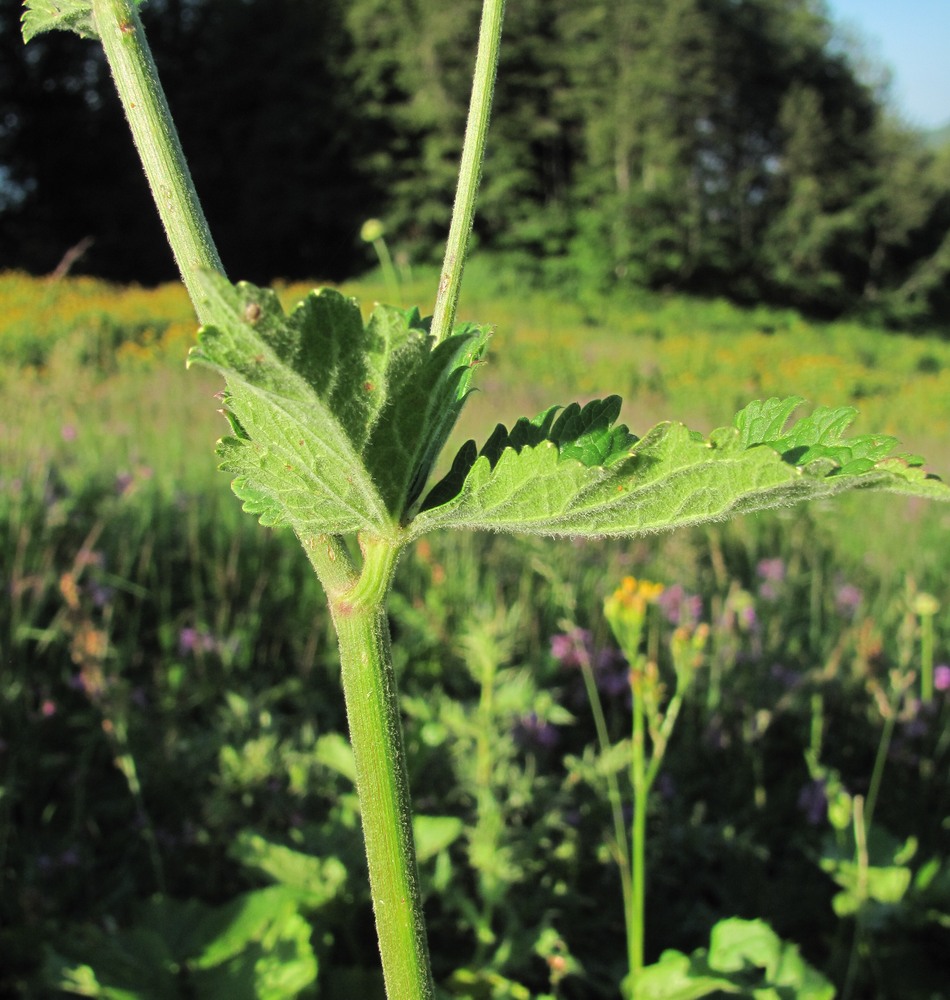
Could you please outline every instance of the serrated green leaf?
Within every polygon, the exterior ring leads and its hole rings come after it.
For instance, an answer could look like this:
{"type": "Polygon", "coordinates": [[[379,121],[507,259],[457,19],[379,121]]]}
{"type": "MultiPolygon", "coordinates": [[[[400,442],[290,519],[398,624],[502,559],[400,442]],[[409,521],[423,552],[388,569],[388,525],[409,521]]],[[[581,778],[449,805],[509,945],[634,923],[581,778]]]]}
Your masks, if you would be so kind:
{"type": "MultiPolygon", "coordinates": [[[[52,30],[69,30],[85,38],[98,38],[98,33],[95,25],[91,0],[25,0],[23,13],[21,17],[21,28],[24,41],[28,42],[37,35],[52,30]]],[[[138,7],[145,0],[133,0],[138,7]]]]}
{"type": "Polygon", "coordinates": [[[619,404],[609,400],[589,404],[562,425],[553,421],[550,409],[532,421],[520,420],[510,433],[499,426],[479,455],[471,442],[461,449],[448,475],[427,496],[413,525],[414,535],[444,526],[556,535],[634,535],[676,528],[863,488],[885,490],[950,501],[950,487],[924,472],[915,456],[890,456],[893,439],[872,435],[850,439],[841,438],[854,416],[854,410],[821,408],[783,432],[784,425],[800,399],[757,401],[739,413],[732,427],[718,429],[705,438],[676,423],[659,424],[638,441],[623,427],[612,427],[619,404]]]}
{"type": "Polygon", "coordinates": [[[21,17],[21,28],[24,41],[28,42],[37,35],[47,31],[60,29],[72,31],[84,38],[94,38],[98,37],[94,22],[91,2],[87,0],[25,0],[23,13],[21,17]]]}
{"type": "MultiPolygon", "coordinates": [[[[399,345],[393,352],[385,376],[388,386],[388,402],[364,451],[363,458],[389,509],[395,516],[400,516],[417,500],[442,449],[468,393],[474,366],[484,350],[487,338],[484,330],[468,325],[433,349],[432,338],[416,326],[403,338],[394,322],[390,341],[399,345]]],[[[391,322],[396,310],[387,310],[391,322]]]]}
{"type": "Polygon", "coordinates": [[[435,348],[418,313],[379,306],[365,326],[355,301],[329,289],[312,293],[286,316],[274,293],[248,284],[233,286],[218,274],[206,273],[201,280],[212,323],[202,329],[189,361],[213,367],[226,377],[225,410],[233,433],[218,444],[223,468],[235,474],[233,487],[247,510],[268,525],[290,523],[302,538],[364,530],[381,536],[392,532],[420,491],[467,395],[472,366],[485,346],[486,332],[470,326],[435,348]]]}

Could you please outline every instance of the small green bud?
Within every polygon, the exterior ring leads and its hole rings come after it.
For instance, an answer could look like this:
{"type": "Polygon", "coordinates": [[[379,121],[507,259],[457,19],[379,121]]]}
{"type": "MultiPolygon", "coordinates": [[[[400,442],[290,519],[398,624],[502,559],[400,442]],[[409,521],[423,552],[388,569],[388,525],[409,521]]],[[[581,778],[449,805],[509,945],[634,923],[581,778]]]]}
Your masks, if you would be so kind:
{"type": "Polygon", "coordinates": [[[363,223],[360,232],[361,239],[365,242],[372,243],[381,238],[385,235],[385,228],[383,222],[376,218],[370,218],[363,223]]]}
{"type": "Polygon", "coordinates": [[[936,597],[931,594],[925,592],[921,592],[915,595],[913,603],[913,609],[916,614],[921,617],[930,617],[934,615],[939,611],[940,605],[936,597]]]}

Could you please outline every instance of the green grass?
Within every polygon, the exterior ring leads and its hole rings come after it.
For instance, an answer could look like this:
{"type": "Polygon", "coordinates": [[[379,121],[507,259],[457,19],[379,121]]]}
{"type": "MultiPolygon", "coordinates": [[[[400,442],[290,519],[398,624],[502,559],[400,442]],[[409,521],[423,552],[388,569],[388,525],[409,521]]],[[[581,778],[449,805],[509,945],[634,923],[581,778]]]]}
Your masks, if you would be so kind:
{"type": "MultiPolygon", "coordinates": [[[[627,573],[697,594],[713,640],[669,754],[667,779],[652,806],[647,952],[699,947],[717,919],[735,915],[766,919],[841,987],[857,940],[859,996],[929,1000],[943,989],[950,890],[948,701],[943,693],[929,710],[902,698],[875,825],[902,841],[915,835],[918,853],[903,865],[922,883],[896,908],[867,900],[860,926],[833,911],[834,884],[818,865],[836,839],[827,821],[810,822],[800,799],[812,781],[804,761],[820,702],[825,722],[821,760],[856,795],[866,791],[894,680],[920,668],[916,591],[936,596],[936,662],[950,659],[950,513],[936,506],[860,494],[839,502],[643,541],[580,542],[442,535],[419,543],[402,561],[392,601],[394,653],[404,695],[416,809],[460,822],[422,866],[437,976],[456,996],[552,994],[558,955],[580,963],[556,988],[563,1000],[617,996],[623,942],[607,800],[593,757],[594,735],[579,676],[552,654],[552,637],[581,627],[604,666],[611,735],[620,741],[630,728],[622,671],[600,609],[604,598],[627,573]]],[[[300,909],[312,925],[323,995],[372,994],[374,959],[353,792],[334,741],[345,729],[336,650],[320,593],[294,538],[264,530],[243,514],[214,465],[213,440],[226,429],[207,374],[183,371],[192,325],[182,290],[117,289],[86,280],[51,285],[19,275],[0,276],[0,568],[0,996],[37,997],[45,949],[103,958],[88,929],[135,926],[137,906],[157,891],[215,906],[267,882],[236,850],[247,831],[344,866],[347,880],[326,910],[300,909]]],[[[576,302],[506,288],[475,262],[461,316],[495,323],[493,350],[455,440],[556,403],[621,392],[632,431],[673,416],[708,431],[753,397],[798,392],[815,404],[855,403],[861,430],[889,430],[950,475],[950,345],[936,336],[906,337],[847,324],[815,325],[792,313],[662,297],[576,302]]],[[[368,306],[386,290],[373,276],[346,289],[368,306]]],[[[404,298],[428,308],[432,274],[406,284],[404,298]]],[[[289,304],[304,290],[282,289],[289,304]]]]}

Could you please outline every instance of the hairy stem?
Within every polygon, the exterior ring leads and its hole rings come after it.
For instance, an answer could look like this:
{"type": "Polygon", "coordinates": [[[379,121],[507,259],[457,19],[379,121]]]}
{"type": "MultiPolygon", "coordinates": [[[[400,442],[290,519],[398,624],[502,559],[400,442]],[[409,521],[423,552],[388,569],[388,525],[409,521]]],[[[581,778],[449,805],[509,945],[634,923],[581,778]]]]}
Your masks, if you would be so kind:
{"type": "Polygon", "coordinates": [[[204,309],[196,278],[201,269],[224,272],[192,180],[136,7],[130,0],[91,0],[95,23],[149,184],[183,280],[200,320],[205,322],[204,309]]]}
{"type": "Polygon", "coordinates": [[[357,784],[378,939],[388,1000],[429,1000],[434,995],[414,850],[411,808],[396,684],[391,657],[385,601],[399,549],[383,540],[364,544],[364,565],[359,581],[352,589],[331,597],[330,608],[339,639],[344,693],[350,734],[356,764],[357,784]]]}
{"type": "Polygon", "coordinates": [[[505,4],[506,0],[484,0],[472,91],[455,200],[431,329],[437,344],[449,336],[454,325],[466,254],[473,224],[477,195],[483,164],[499,55],[505,4]]]}

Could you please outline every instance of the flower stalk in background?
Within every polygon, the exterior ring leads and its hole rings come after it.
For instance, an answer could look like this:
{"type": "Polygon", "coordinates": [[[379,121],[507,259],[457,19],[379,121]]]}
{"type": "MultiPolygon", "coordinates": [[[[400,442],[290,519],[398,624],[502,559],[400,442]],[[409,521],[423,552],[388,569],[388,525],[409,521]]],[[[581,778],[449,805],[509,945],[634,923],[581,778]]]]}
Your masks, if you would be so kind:
{"type": "Polygon", "coordinates": [[[939,602],[932,594],[921,592],[916,594],[913,603],[913,609],[918,618],[920,635],[921,681],[921,700],[926,703],[931,702],[934,696],[934,618],[940,608],[939,602]]]}
{"type": "Polygon", "coordinates": [[[669,650],[673,666],[674,690],[668,701],[659,666],[660,624],[656,613],[664,588],[662,584],[626,577],[604,603],[605,616],[630,666],[630,682],[632,694],[632,727],[630,774],[633,797],[629,860],[620,866],[630,874],[624,882],[625,924],[627,940],[628,974],[623,984],[624,996],[634,997],[643,972],[646,907],[646,824],[651,794],[688,688],[702,660],[709,635],[709,625],[687,622],[678,626],[670,640],[669,650]]]}
{"type": "Polygon", "coordinates": [[[398,304],[400,297],[400,283],[397,271],[385,237],[385,227],[382,221],[376,218],[371,218],[365,221],[360,231],[360,236],[363,241],[370,244],[376,253],[392,304],[398,304]]]}

